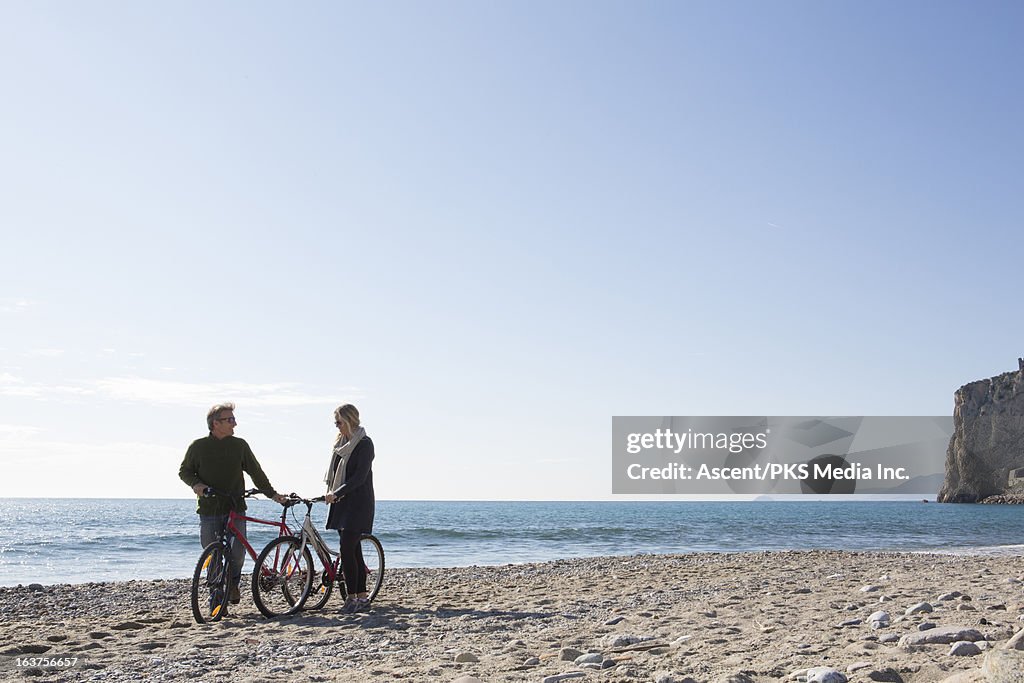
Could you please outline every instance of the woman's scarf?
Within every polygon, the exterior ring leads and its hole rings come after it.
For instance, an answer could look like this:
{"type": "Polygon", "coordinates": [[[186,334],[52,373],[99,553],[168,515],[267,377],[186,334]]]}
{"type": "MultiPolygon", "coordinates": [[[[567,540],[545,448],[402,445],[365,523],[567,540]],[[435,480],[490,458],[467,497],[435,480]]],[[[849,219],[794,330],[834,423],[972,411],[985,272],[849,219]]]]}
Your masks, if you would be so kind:
{"type": "Polygon", "coordinates": [[[328,485],[328,492],[335,492],[343,485],[345,480],[347,463],[355,447],[365,436],[365,431],[362,426],[355,430],[347,441],[344,436],[339,435],[334,447],[330,464],[323,481],[328,485]]]}

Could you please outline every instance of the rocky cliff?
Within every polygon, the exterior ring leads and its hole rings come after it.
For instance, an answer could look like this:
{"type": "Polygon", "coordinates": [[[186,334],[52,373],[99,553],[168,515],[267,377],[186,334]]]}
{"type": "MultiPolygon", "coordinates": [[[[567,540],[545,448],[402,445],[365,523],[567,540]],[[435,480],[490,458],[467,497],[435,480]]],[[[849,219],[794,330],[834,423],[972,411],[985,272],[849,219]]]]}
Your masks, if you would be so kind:
{"type": "Polygon", "coordinates": [[[954,393],[954,432],[947,451],[944,482],[937,499],[941,502],[978,502],[990,496],[1007,496],[1016,498],[1024,494],[1024,359],[1020,359],[1018,371],[1005,373],[995,377],[966,384],[954,393]]]}

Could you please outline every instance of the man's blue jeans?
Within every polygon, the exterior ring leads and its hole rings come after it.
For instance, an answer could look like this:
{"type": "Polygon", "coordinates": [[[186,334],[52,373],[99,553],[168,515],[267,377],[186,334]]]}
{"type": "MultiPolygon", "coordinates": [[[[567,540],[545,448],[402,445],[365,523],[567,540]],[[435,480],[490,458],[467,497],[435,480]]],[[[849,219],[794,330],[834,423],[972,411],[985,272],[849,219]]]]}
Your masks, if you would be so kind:
{"type": "MultiPolygon", "coordinates": [[[[218,539],[228,520],[229,514],[221,515],[200,515],[200,537],[201,543],[204,548],[210,543],[218,539]]],[[[237,538],[232,543],[232,562],[234,573],[233,580],[237,586],[240,580],[242,567],[245,557],[245,547],[237,538]]],[[[234,525],[243,536],[246,532],[246,523],[244,519],[237,518],[234,525]]]]}

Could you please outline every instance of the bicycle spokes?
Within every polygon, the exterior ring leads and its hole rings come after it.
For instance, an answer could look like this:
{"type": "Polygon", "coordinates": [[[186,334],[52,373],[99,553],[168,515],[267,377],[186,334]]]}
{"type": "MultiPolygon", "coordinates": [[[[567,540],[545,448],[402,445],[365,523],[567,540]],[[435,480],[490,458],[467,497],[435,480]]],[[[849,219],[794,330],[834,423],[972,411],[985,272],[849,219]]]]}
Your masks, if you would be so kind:
{"type": "Polygon", "coordinates": [[[262,613],[269,617],[289,614],[300,609],[307,598],[312,584],[313,570],[312,559],[308,549],[304,548],[299,539],[292,537],[280,537],[270,543],[260,554],[254,573],[253,590],[254,601],[262,613]]]}

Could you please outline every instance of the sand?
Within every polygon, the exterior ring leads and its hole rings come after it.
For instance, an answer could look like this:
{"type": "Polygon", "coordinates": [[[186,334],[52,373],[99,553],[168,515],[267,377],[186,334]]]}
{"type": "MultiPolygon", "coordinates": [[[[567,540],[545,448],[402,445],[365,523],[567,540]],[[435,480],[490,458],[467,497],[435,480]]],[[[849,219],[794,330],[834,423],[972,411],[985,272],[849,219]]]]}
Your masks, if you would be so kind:
{"type": "Polygon", "coordinates": [[[263,619],[248,596],[220,623],[197,625],[190,616],[187,580],[169,580],[0,588],[0,677],[16,680],[375,681],[628,681],[761,683],[771,681],[906,681],[1024,681],[1024,637],[1011,638],[1024,628],[1024,565],[1023,558],[817,551],[588,558],[545,563],[447,569],[388,569],[381,592],[369,614],[341,615],[337,593],[323,610],[274,620],[263,619]],[[75,658],[71,667],[40,667],[40,661],[75,658]]]}

